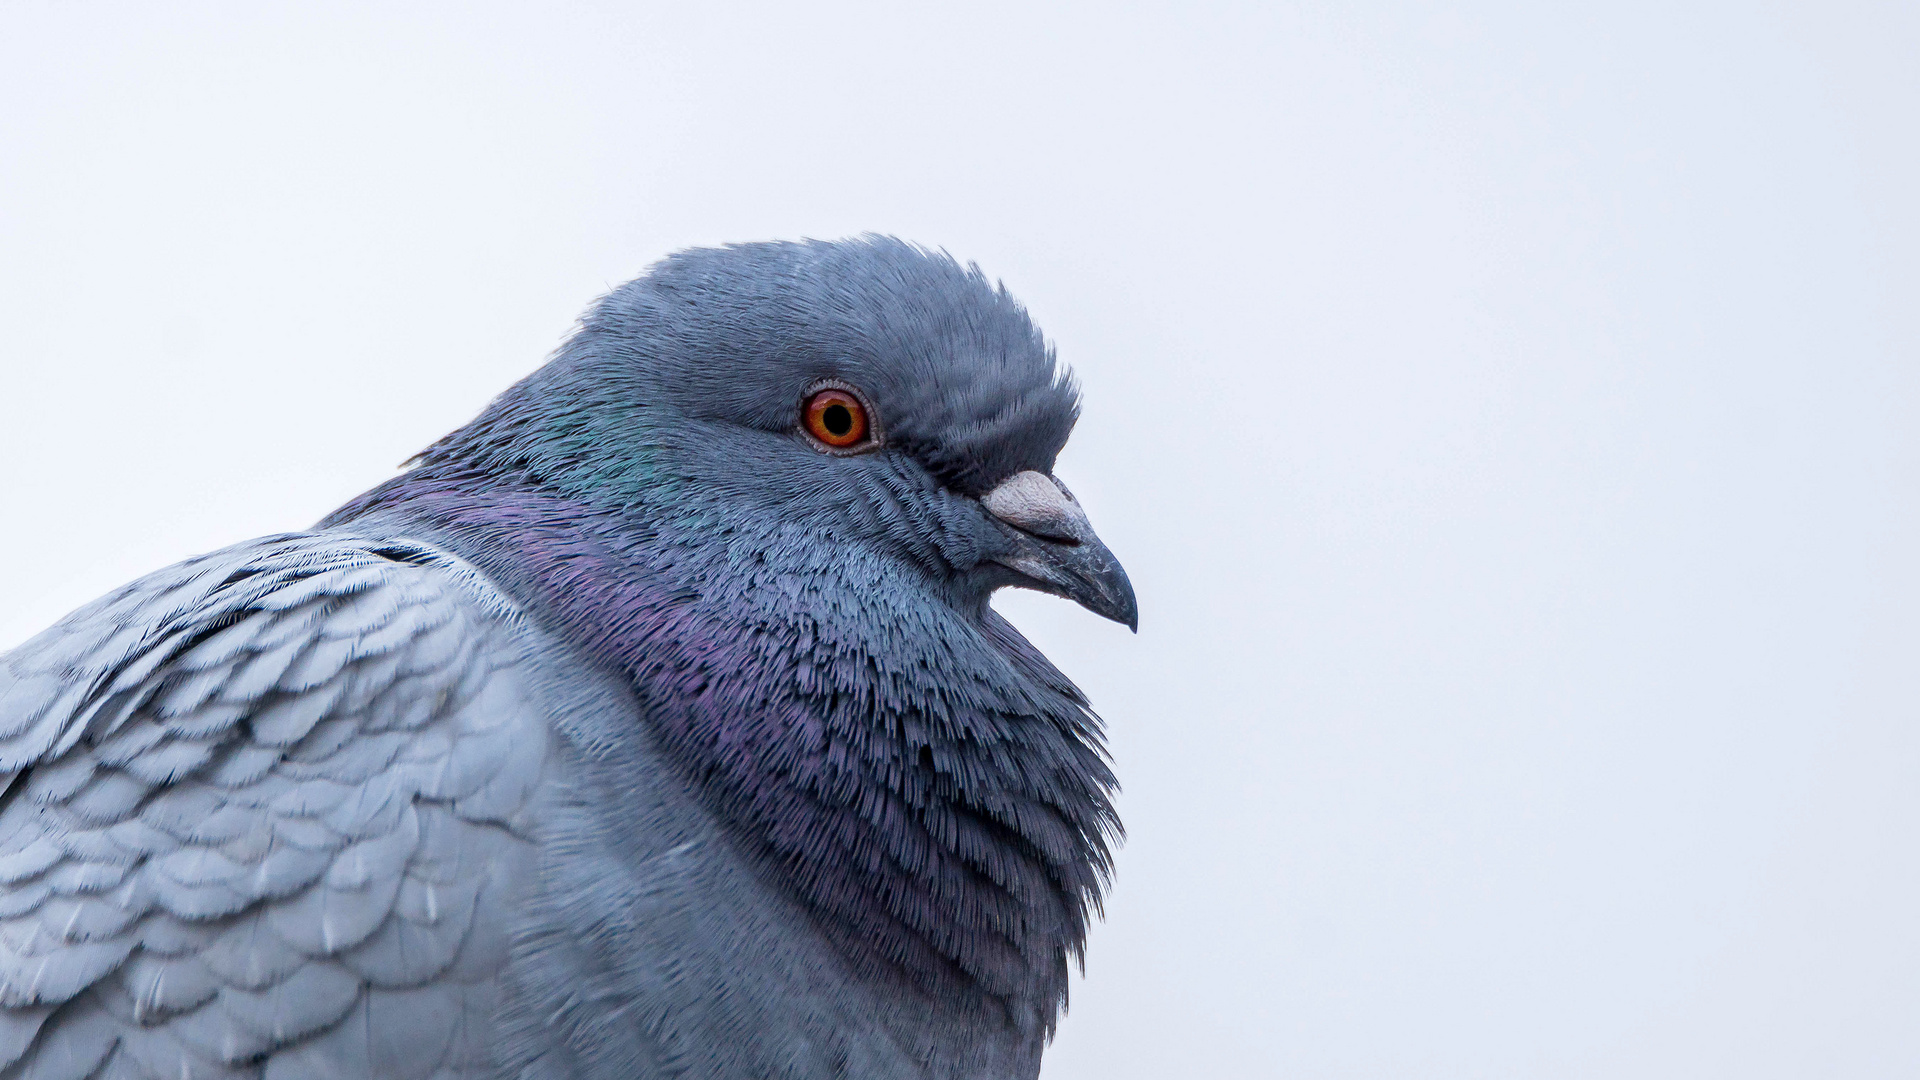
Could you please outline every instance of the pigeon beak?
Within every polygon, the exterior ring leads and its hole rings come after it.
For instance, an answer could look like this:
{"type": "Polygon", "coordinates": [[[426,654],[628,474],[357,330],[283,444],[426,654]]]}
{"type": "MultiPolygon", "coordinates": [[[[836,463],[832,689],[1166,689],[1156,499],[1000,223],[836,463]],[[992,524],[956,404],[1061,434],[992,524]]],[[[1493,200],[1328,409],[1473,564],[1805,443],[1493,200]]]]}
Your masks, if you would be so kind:
{"type": "Polygon", "coordinates": [[[1094,613],[1123,624],[1137,632],[1137,605],[1131,582],[1113,554],[1097,537],[1082,507],[1063,484],[1049,474],[1027,470],[1011,476],[980,498],[988,513],[1017,532],[1013,550],[993,560],[1026,577],[1033,587],[1077,602],[1094,613]]]}

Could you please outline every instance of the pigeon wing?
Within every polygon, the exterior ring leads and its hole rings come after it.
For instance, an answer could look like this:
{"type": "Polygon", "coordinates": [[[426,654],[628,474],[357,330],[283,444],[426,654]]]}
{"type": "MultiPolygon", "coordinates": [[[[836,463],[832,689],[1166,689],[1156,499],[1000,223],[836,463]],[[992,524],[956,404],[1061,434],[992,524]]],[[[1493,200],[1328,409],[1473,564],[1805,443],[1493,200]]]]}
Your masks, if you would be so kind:
{"type": "Polygon", "coordinates": [[[546,760],[547,726],[529,702],[521,623],[512,603],[460,559],[427,545],[316,532],[268,538],[188,561],[141,580],[77,612],[0,661],[0,1078],[197,1077],[459,1077],[485,1072],[487,1023],[506,950],[504,904],[530,852],[523,819],[546,760]]]}

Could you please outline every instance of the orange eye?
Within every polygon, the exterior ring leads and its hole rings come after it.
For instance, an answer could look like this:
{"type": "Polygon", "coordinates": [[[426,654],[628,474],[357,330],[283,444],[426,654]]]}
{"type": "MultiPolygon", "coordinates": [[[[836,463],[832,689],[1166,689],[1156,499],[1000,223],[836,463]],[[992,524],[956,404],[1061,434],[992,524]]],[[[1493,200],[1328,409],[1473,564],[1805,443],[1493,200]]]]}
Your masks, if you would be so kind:
{"type": "Polygon", "coordinates": [[[857,397],[843,390],[823,389],[812,395],[805,404],[803,419],[807,432],[830,448],[840,449],[856,446],[868,436],[869,422],[865,406],[857,397]]]}

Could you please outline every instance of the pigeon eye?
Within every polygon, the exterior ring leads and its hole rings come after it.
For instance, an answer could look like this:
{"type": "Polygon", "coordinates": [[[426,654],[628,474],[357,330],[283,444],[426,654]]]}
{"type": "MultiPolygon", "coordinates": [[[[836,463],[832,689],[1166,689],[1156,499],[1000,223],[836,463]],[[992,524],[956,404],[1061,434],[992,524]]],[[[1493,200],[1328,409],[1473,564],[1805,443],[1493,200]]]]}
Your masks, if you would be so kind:
{"type": "Polygon", "coordinates": [[[827,447],[836,450],[854,448],[868,440],[870,425],[866,407],[860,399],[847,391],[838,389],[823,389],[811,395],[806,401],[803,412],[803,424],[809,434],[827,447]]]}

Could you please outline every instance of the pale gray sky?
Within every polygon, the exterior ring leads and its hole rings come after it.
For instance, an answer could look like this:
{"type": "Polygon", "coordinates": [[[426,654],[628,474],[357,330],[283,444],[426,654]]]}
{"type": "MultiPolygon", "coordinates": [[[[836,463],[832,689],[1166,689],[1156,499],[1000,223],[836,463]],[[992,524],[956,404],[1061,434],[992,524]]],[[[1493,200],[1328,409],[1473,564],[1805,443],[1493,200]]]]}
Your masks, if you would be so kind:
{"type": "Polygon", "coordinates": [[[1920,10],[1911,4],[976,5],[696,4],[8,4],[0,26],[0,647],[124,580],[197,551],[310,522],[461,420],[547,354],[594,296],[679,246],[887,231],[976,260],[1024,299],[1086,383],[1087,414],[1061,468],[1135,578],[1143,616],[1137,639],[1058,600],[1010,595],[1001,604],[1089,691],[1111,724],[1131,841],[1046,1080],[1189,1076],[1576,1078],[1891,1076],[1920,1074],[1920,303],[1920,10]]]}

